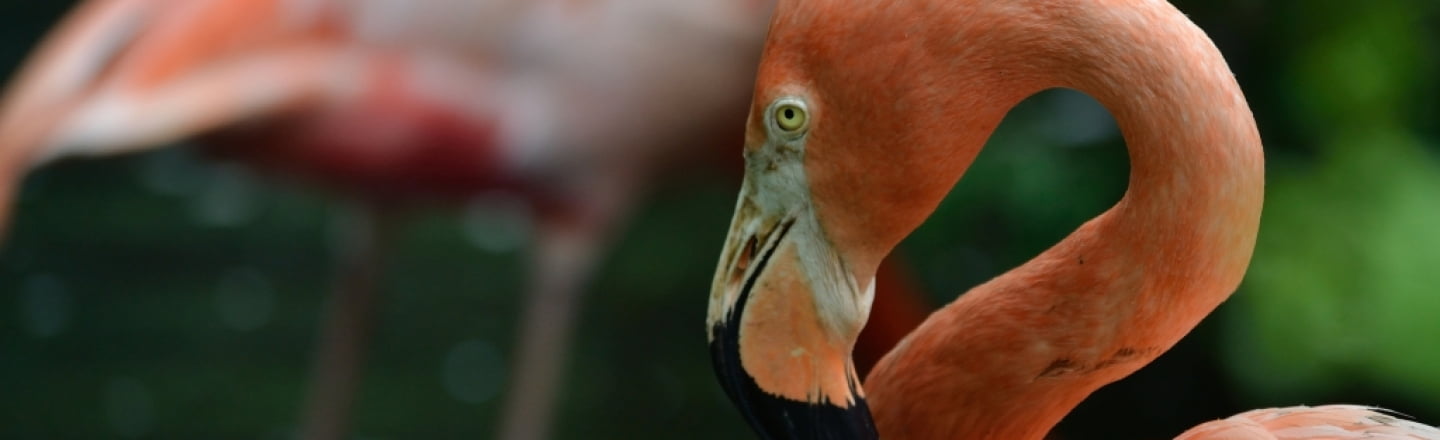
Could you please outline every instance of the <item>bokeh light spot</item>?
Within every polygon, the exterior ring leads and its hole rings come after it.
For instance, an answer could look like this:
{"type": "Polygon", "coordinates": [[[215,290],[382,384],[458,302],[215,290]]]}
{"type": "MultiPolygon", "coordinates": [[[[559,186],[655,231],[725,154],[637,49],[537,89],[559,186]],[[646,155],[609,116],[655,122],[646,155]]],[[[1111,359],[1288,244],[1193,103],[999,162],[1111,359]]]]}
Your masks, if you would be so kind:
{"type": "Polygon", "coordinates": [[[110,380],[105,387],[103,401],[105,415],[113,431],[119,436],[125,438],[137,438],[149,433],[153,425],[154,403],[150,392],[142,382],[132,378],[123,377],[110,380]]]}
{"type": "Polygon", "coordinates": [[[499,192],[492,192],[475,197],[468,206],[464,217],[463,230],[470,243],[483,250],[497,253],[515,251],[529,240],[533,227],[530,211],[525,201],[511,194],[499,192]]]}
{"type": "Polygon", "coordinates": [[[273,313],[275,295],[273,287],[260,272],[249,268],[231,269],[224,274],[216,286],[214,301],[215,308],[225,326],[240,331],[251,331],[262,327],[268,323],[273,313]]]}
{"type": "Polygon", "coordinates": [[[204,189],[195,195],[192,201],[192,211],[197,221],[206,226],[219,227],[233,227],[242,225],[254,219],[259,214],[259,192],[256,184],[248,174],[233,164],[214,168],[213,176],[205,185],[204,189]]]}
{"type": "Polygon", "coordinates": [[[1113,117],[1105,107],[1091,97],[1081,92],[1067,89],[1058,89],[1045,92],[1046,103],[1054,109],[1051,116],[1037,125],[1049,140],[1063,146],[1072,147],[1083,146],[1118,138],[1119,130],[1113,117]]]}
{"type": "Polygon", "coordinates": [[[474,404],[484,403],[497,396],[505,378],[505,367],[503,358],[496,347],[489,342],[477,340],[469,340],[456,345],[445,357],[442,373],[444,388],[452,397],[463,402],[474,404]]]}
{"type": "Polygon", "coordinates": [[[162,149],[147,156],[139,169],[141,184],[147,189],[156,193],[171,196],[182,196],[192,194],[202,187],[205,182],[208,169],[194,160],[186,153],[186,149],[195,147],[191,145],[181,144],[171,148],[162,149]]]}
{"type": "Polygon", "coordinates": [[[56,336],[64,331],[70,320],[71,308],[71,299],[68,291],[59,279],[51,275],[36,275],[28,278],[22,286],[19,298],[20,322],[24,330],[31,335],[38,338],[47,338],[56,336]]]}

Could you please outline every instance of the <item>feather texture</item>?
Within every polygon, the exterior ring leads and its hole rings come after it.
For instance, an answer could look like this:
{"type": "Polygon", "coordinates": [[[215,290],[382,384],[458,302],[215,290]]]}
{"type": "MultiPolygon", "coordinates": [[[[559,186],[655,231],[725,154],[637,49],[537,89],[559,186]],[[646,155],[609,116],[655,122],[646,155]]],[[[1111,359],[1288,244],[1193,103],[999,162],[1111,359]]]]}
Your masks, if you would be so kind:
{"type": "Polygon", "coordinates": [[[1357,439],[1392,440],[1440,440],[1440,429],[1403,419],[1378,408],[1352,405],[1327,405],[1313,407],[1301,406],[1252,410],[1224,419],[1208,422],[1195,427],[1180,435],[1176,440],[1334,440],[1357,439]]]}

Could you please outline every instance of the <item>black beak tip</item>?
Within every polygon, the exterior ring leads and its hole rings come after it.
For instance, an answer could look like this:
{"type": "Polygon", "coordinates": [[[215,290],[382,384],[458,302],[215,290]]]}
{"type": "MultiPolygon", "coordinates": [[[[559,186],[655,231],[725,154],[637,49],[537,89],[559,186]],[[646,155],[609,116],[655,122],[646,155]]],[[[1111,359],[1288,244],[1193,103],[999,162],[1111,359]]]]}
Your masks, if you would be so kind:
{"type": "Polygon", "coordinates": [[[767,392],[759,387],[755,379],[745,371],[739,360],[737,335],[732,327],[721,324],[714,329],[714,337],[710,345],[713,364],[717,377],[731,400],[761,439],[828,439],[845,440],[878,439],[878,433],[865,400],[857,395],[850,407],[841,407],[833,404],[798,401],[767,392]]]}
{"type": "Polygon", "coordinates": [[[776,237],[769,240],[756,265],[745,279],[731,313],[711,328],[710,352],[717,378],[731,400],[761,439],[803,439],[870,440],[879,438],[865,400],[858,396],[857,383],[851,380],[850,391],[854,403],[845,408],[833,404],[794,400],[762,389],[740,362],[739,341],[740,321],[758,277],[776,251],[775,243],[779,243],[789,231],[794,220],[782,224],[776,237]]]}

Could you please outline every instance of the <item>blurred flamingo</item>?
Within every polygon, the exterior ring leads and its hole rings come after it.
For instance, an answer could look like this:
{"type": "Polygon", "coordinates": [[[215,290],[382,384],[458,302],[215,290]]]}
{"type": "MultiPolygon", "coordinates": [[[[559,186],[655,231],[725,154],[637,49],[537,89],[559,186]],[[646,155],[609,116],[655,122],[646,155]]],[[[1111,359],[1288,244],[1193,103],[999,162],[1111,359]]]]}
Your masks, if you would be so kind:
{"type": "MultiPolygon", "coordinates": [[[[43,45],[14,81],[0,111],[0,219],[5,218],[21,175],[35,167],[63,157],[108,155],[159,147],[185,138],[198,138],[208,154],[252,164],[274,175],[314,183],[364,201],[366,208],[354,243],[344,247],[301,428],[303,438],[334,439],[345,435],[376,300],[376,277],[397,219],[392,208],[422,200],[453,201],[499,190],[524,197],[535,212],[536,225],[529,292],[500,437],[515,439],[546,438],[576,303],[606,241],[653,179],[667,168],[712,165],[740,139],[731,135],[741,122],[770,4],[760,1],[459,1],[414,3],[396,0],[98,0],[82,4],[43,45]]],[[[929,313],[921,301],[903,291],[885,295],[877,309],[893,310],[869,334],[875,359],[929,313]]]]}
{"type": "MultiPolygon", "coordinates": [[[[1223,57],[1203,32],[1170,4],[1155,0],[924,0],[876,4],[841,0],[780,1],[764,53],[747,133],[747,172],[711,293],[708,324],[711,352],[722,384],[751,426],[764,438],[1040,439],[1088,394],[1137,370],[1167,350],[1232,293],[1247,270],[1257,235],[1264,190],[1263,148],[1251,112],[1223,57]],[[967,168],[1008,110],[1027,96],[1057,86],[1088,92],[1113,112],[1131,149],[1130,189],[1118,204],[1033,260],[967,293],[937,312],[884,357],[861,386],[849,353],[869,312],[876,267],[901,239],[923,222],[967,168]]],[[[1364,407],[1338,405],[1258,410],[1193,428],[1180,439],[1440,439],[1439,430],[1364,407]]]]}

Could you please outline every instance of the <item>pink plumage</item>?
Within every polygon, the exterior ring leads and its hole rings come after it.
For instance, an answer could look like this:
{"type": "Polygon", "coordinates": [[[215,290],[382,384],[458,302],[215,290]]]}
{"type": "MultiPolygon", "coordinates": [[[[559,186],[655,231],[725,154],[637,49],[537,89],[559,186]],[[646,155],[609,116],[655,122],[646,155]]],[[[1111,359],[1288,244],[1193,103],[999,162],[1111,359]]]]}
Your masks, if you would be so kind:
{"type": "MultiPolygon", "coordinates": [[[[813,0],[779,2],[759,72],[747,139],[747,174],[711,290],[708,323],[712,357],[724,388],[756,431],[770,438],[1041,439],[1091,393],[1140,369],[1169,349],[1234,293],[1250,267],[1266,192],[1263,142],[1246,98],[1222,55],[1202,30],[1171,4],[1158,0],[911,0],[905,1],[813,0]],[[1129,186],[1121,200],[1030,261],[972,289],[934,313],[881,360],[861,384],[837,350],[849,349],[872,296],[862,290],[877,264],[929,216],[960,179],[1007,113],[1023,99],[1052,88],[1071,88],[1090,95],[1114,115],[1130,154],[1129,186]],[[787,125],[796,112],[804,116],[798,125],[787,125]]],[[[1360,406],[1260,410],[1203,426],[1181,438],[1274,439],[1435,438],[1436,430],[1360,406]]]]}
{"type": "Polygon", "coordinates": [[[1440,429],[1400,418],[1377,408],[1351,405],[1326,405],[1313,407],[1301,406],[1253,410],[1224,419],[1201,424],[1180,435],[1176,440],[1337,440],[1360,439],[1389,440],[1440,440],[1440,429]]]}

